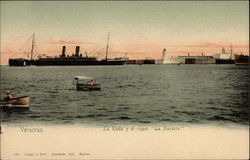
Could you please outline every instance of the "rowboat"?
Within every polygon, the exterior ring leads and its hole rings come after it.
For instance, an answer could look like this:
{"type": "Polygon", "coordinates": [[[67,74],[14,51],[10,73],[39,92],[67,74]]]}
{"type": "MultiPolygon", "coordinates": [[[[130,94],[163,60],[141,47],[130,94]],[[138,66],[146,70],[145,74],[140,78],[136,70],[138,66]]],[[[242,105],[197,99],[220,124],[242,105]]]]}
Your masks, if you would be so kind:
{"type": "Polygon", "coordinates": [[[76,87],[77,91],[90,91],[101,90],[101,84],[99,84],[92,80],[95,78],[91,77],[85,77],[81,76],[77,76],[75,77],[76,83],[76,87]]]}
{"type": "Polygon", "coordinates": [[[9,100],[1,100],[0,106],[3,107],[18,107],[25,108],[29,107],[29,96],[23,96],[19,97],[13,98],[9,100]]]}

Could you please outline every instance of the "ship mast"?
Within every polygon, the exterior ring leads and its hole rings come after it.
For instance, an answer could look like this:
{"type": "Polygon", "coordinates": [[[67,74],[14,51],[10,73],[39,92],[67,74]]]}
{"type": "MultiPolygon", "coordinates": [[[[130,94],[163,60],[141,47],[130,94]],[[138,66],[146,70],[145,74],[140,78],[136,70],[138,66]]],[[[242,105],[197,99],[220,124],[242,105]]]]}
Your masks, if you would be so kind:
{"type": "Polygon", "coordinates": [[[33,55],[35,42],[35,40],[34,42],[35,34],[33,32],[32,38],[32,42],[31,55],[31,60],[33,60],[33,55]]]}
{"type": "Polygon", "coordinates": [[[108,37],[106,50],[106,58],[105,58],[107,62],[107,56],[108,52],[109,42],[110,33],[108,33],[108,37]]]}

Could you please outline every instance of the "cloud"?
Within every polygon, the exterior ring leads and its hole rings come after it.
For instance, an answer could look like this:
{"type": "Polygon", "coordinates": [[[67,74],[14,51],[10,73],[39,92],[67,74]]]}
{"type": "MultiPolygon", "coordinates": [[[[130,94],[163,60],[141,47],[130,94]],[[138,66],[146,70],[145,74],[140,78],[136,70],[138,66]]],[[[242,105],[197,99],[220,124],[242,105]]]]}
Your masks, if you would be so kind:
{"type": "MultiPolygon", "coordinates": [[[[185,44],[177,45],[170,45],[170,47],[178,47],[193,48],[220,48],[224,47],[227,48],[231,48],[231,44],[229,45],[220,44],[216,43],[205,43],[203,44],[193,44],[189,45],[191,44],[187,45],[185,44]]],[[[248,49],[249,47],[249,45],[233,45],[232,43],[232,47],[235,48],[248,49]]]]}
{"type": "Polygon", "coordinates": [[[74,44],[75,45],[79,44],[77,45],[82,44],[96,44],[96,42],[81,41],[70,41],[60,40],[58,41],[51,41],[47,43],[52,44],[59,44],[64,45],[69,44],[73,45],[74,44]]]}

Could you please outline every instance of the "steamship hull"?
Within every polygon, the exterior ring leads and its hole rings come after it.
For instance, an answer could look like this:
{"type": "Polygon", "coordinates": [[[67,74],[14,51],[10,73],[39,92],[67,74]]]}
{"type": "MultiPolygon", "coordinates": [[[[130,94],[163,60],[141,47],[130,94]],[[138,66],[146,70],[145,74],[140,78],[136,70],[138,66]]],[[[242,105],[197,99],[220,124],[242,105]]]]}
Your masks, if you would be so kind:
{"type": "Polygon", "coordinates": [[[110,60],[112,61],[107,60],[109,61],[104,60],[100,61],[94,61],[82,59],[81,58],[77,59],[69,59],[65,58],[59,59],[55,58],[53,59],[49,58],[51,59],[44,59],[40,60],[40,59],[33,61],[35,60],[22,60],[16,59],[18,60],[12,59],[9,62],[9,66],[27,66],[31,65],[42,66],[58,66],[83,65],[122,65],[126,62],[124,61],[119,61],[115,60],[115,61],[110,60]]]}
{"type": "Polygon", "coordinates": [[[38,66],[64,66],[69,65],[67,66],[74,65],[123,65],[124,63],[124,61],[108,61],[104,60],[100,61],[89,60],[78,58],[77,59],[63,58],[45,59],[47,58],[43,59],[40,59],[35,61],[35,65],[38,66]]]}

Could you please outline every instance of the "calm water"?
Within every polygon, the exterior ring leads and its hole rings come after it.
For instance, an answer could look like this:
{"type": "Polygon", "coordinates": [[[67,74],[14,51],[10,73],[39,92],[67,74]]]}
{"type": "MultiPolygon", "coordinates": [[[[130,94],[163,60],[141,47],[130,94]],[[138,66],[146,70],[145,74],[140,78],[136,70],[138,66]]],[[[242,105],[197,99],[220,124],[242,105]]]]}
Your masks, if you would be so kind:
{"type": "Polygon", "coordinates": [[[196,124],[235,125],[233,124],[248,125],[248,87],[249,77],[247,67],[231,65],[127,65],[123,66],[86,66],[38,67],[34,66],[28,67],[15,67],[1,66],[1,99],[7,90],[13,91],[14,96],[30,95],[30,109],[26,110],[14,109],[2,111],[2,123],[9,124],[24,124],[28,123],[35,124],[71,124],[106,125],[135,124],[138,125],[168,124],[181,123],[196,124]],[[75,90],[74,77],[78,75],[95,77],[97,82],[102,83],[102,90],[85,92],[75,90]]]}

